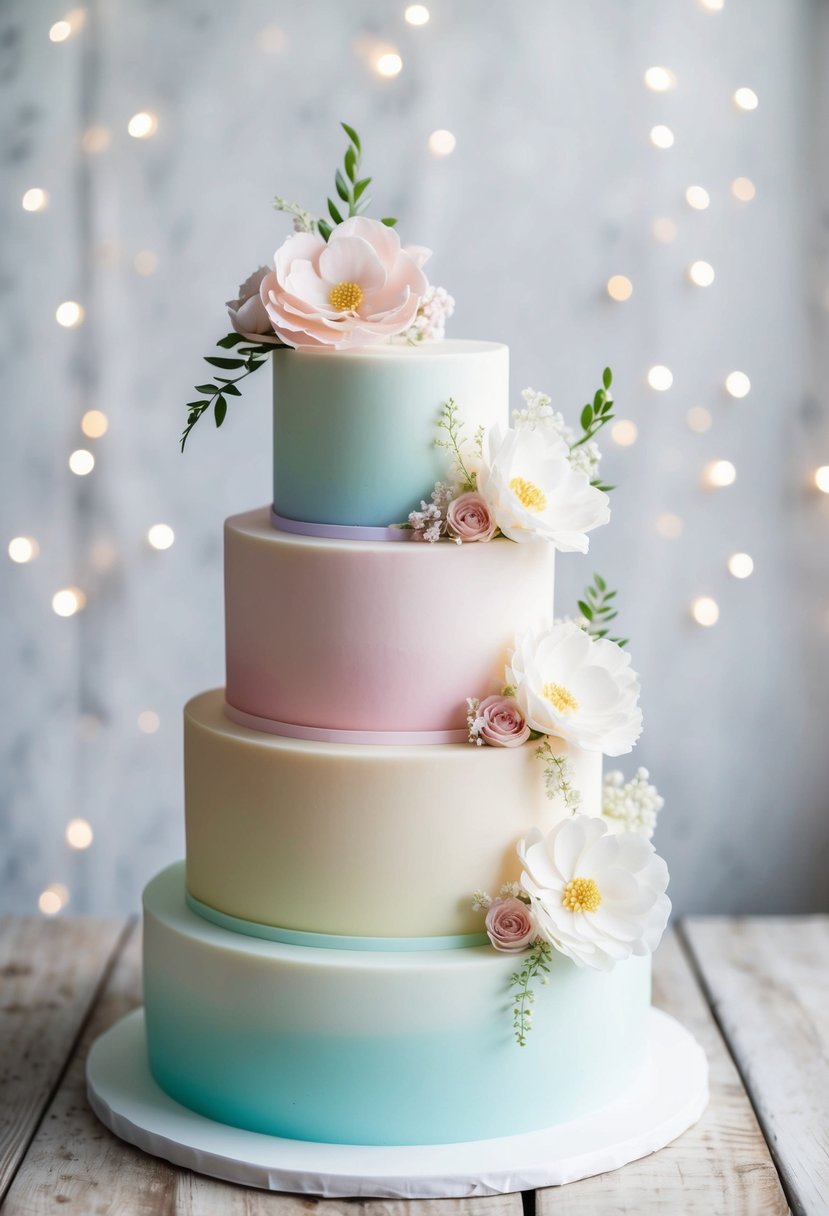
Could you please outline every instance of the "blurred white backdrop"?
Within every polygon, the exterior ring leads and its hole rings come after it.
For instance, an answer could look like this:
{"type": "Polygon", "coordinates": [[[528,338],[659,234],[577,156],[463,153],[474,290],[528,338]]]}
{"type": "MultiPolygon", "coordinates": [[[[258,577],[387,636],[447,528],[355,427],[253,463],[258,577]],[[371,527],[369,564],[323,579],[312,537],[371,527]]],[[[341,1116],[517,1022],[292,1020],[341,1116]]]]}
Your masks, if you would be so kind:
{"type": "Polygon", "coordinates": [[[622,426],[604,440],[604,476],[615,485],[612,526],[594,535],[591,556],[560,558],[556,608],[564,614],[597,569],[619,590],[620,621],[644,685],[645,737],[624,771],[646,763],[666,799],[656,843],[671,865],[677,910],[756,911],[826,907],[829,669],[829,496],[815,487],[815,469],[829,463],[826,333],[829,312],[828,174],[825,159],[829,6],[819,0],[522,0],[429,0],[427,25],[408,24],[403,1],[199,0],[96,0],[68,13],[56,0],[5,0],[0,12],[2,482],[0,787],[0,910],[121,912],[137,908],[141,884],[183,849],[180,712],[187,696],[223,682],[222,519],[268,499],[270,382],[255,378],[219,433],[203,422],[181,456],[177,441],[203,356],[228,328],[222,304],[252,268],[268,260],[290,227],[269,205],[276,192],[320,210],[344,148],[340,118],[360,130],[378,212],[398,215],[404,239],[434,248],[429,274],[457,297],[450,336],[500,339],[511,345],[513,399],[530,384],[574,418],[610,363],[622,426]],[[58,590],[75,587],[86,598],[83,610],[63,618],[52,607],[58,590]],[[707,464],[731,461],[736,480],[720,489],[704,483],[707,464]],[[13,537],[35,538],[37,558],[14,562],[5,551],[13,537]],[[708,596],[720,611],[715,626],[696,623],[690,606],[708,596]],[[153,549],[147,530],[162,522],[176,534],[171,548],[153,549]],[[81,421],[91,409],[106,415],[106,434],[85,436],[81,421]],[[448,156],[429,150],[432,132],[447,129],[457,141],[448,156]],[[61,326],[55,311],[72,300],[84,310],[79,324],[61,326]],[[91,473],[72,473],[69,456],[81,448],[95,457],[91,473]],[[730,396],[725,381],[736,370],[750,380],[747,396],[730,396]],[[750,578],[729,573],[733,553],[753,558],[750,578]],[[395,53],[403,64],[395,76],[378,73],[380,55],[395,53]],[[651,388],[648,370],[670,368],[670,389],[651,388]],[[688,278],[696,261],[714,268],[708,287],[688,278]],[[610,298],[612,276],[630,280],[630,299],[610,298]]]}

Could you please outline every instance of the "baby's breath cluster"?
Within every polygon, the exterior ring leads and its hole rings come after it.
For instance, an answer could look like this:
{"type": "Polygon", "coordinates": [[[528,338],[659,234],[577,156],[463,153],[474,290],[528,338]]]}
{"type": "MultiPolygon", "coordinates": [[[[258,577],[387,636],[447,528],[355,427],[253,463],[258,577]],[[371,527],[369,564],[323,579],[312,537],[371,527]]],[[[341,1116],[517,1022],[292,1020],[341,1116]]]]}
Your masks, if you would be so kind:
{"type": "Polygon", "coordinates": [[[605,775],[603,786],[602,813],[605,818],[621,823],[624,830],[638,832],[650,839],[653,835],[658,814],[665,803],[655,786],[649,782],[649,771],[641,766],[632,779],[626,783],[622,771],[614,770],[605,775]]]}
{"type": "Polygon", "coordinates": [[[444,340],[446,321],[454,314],[455,300],[442,286],[430,286],[422,298],[413,322],[402,336],[411,342],[444,340]]]}
{"type": "Polygon", "coordinates": [[[408,523],[415,535],[414,538],[432,543],[447,535],[447,509],[454,496],[454,491],[451,485],[438,481],[431,495],[430,503],[422,499],[419,511],[412,511],[408,517],[408,523]]]}
{"type": "Polygon", "coordinates": [[[591,440],[578,445],[578,434],[566,423],[562,413],[553,409],[550,396],[527,387],[521,394],[525,404],[524,408],[513,411],[512,420],[514,428],[547,429],[560,436],[570,450],[569,460],[572,467],[584,473],[592,482],[598,478],[601,453],[597,444],[591,440]]]}
{"type": "Polygon", "coordinates": [[[571,765],[566,755],[554,752],[549,739],[545,739],[536,750],[536,756],[544,762],[544,771],[545,789],[547,797],[552,800],[560,796],[566,809],[573,813],[577,811],[581,803],[581,793],[573,784],[571,765]]]}

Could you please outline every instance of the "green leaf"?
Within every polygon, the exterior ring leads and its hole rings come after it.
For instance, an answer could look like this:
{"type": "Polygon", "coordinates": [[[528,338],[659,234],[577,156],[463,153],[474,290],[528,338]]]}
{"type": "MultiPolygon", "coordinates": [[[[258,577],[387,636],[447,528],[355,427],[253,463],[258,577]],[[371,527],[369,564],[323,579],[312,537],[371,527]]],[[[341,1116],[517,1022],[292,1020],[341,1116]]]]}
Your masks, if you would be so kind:
{"type": "Polygon", "coordinates": [[[348,186],[339,169],[337,169],[335,175],[335,184],[337,192],[341,200],[345,202],[349,201],[350,195],[348,186]]]}
{"type": "Polygon", "coordinates": [[[343,222],[343,218],[337,208],[333,201],[329,198],[327,201],[329,214],[336,224],[339,224],[343,222]]]}
{"type": "Polygon", "coordinates": [[[226,382],[223,392],[235,396],[241,397],[241,390],[232,382],[226,382]]]}
{"type": "Polygon", "coordinates": [[[605,389],[609,390],[611,386],[613,377],[612,376],[611,368],[607,367],[603,370],[602,381],[605,389]]]}
{"type": "Polygon", "coordinates": [[[328,241],[332,232],[332,227],[323,218],[317,221],[318,231],[325,241],[328,241]]]}
{"type": "Polygon", "coordinates": [[[241,334],[234,332],[228,334],[217,342],[217,346],[226,349],[231,349],[246,339],[241,334]]]}
{"type": "Polygon", "coordinates": [[[580,423],[583,431],[588,431],[593,421],[593,409],[589,403],[583,409],[580,416],[580,423]]]}
{"type": "Polygon", "coordinates": [[[607,593],[604,597],[605,601],[608,602],[614,599],[618,592],[614,590],[607,593]]]}
{"type": "Polygon", "coordinates": [[[350,181],[353,183],[356,177],[357,159],[357,155],[353,147],[349,147],[346,152],[344,161],[346,173],[350,181]]]}
{"type": "Polygon", "coordinates": [[[212,396],[216,391],[216,387],[213,383],[194,386],[198,393],[205,393],[212,396]]]}
{"type": "Polygon", "coordinates": [[[398,222],[396,218],[390,217],[383,217],[380,222],[389,227],[394,227],[398,222]]]}
{"type": "Polygon", "coordinates": [[[600,575],[596,574],[594,578],[595,585],[599,591],[603,592],[606,591],[606,582],[600,575]]]}
{"type": "Polygon", "coordinates": [[[605,403],[605,393],[600,389],[595,392],[593,403],[594,412],[600,414],[603,412],[603,407],[605,403]]]}
{"type": "Polygon", "coordinates": [[[593,621],[593,609],[583,600],[577,601],[578,607],[583,616],[589,621],[593,621]]]}
{"type": "Polygon", "coordinates": [[[225,369],[239,369],[244,367],[244,361],[240,359],[230,358],[215,356],[206,356],[205,361],[213,366],[225,369]]]}
{"type": "Polygon", "coordinates": [[[341,126],[355,147],[358,153],[361,152],[361,145],[359,137],[353,127],[350,126],[344,122],[341,122],[341,126]]]}
{"type": "Polygon", "coordinates": [[[354,185],[353,194],[354,201],[358,202],[372,180],[371,176],[359,181],[354,185]]]}
{"type": "Polygon", "coordinates": [[[216,400],[214,411],[215,423],[217,428],[221,427],[222,423],[224,422],[227,410],[227,401],[221,393],[216,400]]]}
{"type": "MultiPolygon", "coordinates": [[[[206,400],[199,400],[201,401],[191,402],[186,404],[185,408],[189,410],[196,409],[200,407],[205,407],[210,403],[206,400]]],[[[211,386],[212,391],[213,386],[211,386]]]]}

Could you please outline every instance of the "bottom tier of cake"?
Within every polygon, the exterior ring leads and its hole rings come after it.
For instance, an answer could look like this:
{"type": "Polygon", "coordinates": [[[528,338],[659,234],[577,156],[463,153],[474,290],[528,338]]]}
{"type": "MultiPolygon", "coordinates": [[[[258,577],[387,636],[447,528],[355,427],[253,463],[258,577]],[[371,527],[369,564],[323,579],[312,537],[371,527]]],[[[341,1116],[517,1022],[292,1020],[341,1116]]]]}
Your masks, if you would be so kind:
{"type": "Polygon", "coordinates": [[[580,968],[554,954],[548,984],[538,989],[526,1048],[516,1045],[513,1029],[514,990],[509,982],[522,958],[498,953],[488,946],[390,951],[386,943],[363,938],[361,949],[330,948],[333,943],[292,945],[246,936],[206,921],[186,904],[183,862],[166,869],[149,884],[144,895],[144,973],[146,1024],[151,1069],[159,1085],[178,1102],[217,1121],[247,1129],[300,1140],[371,1145],[435,1144],[503,1137],[550,1126],[586,1115],[620,1096],[645,1067],[651,959],[632,959],[607,974],[580,968]]]}

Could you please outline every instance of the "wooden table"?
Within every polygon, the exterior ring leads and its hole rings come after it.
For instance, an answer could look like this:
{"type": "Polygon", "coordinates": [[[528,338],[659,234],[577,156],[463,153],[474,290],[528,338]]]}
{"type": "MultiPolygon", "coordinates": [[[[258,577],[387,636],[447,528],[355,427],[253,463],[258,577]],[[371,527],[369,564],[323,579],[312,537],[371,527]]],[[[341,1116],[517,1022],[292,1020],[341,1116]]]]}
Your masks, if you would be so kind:
{"type": "Polygon", "coordinates": [[[140,1003],[140,926],[135,922],[67,918],[51,921],[0,917],[0,1203],[6,1216],[59,1213],[63,1216],[261,1214],[336,1216],[349,1208],[416,1216],[439,1211],[450,1216],[611,1216],[648,1216],[760,1216],[767,1213],[829,1214],[829,917],[730,920],[717,918],[687,920],[666,937],[655,959],[655,1003],[681,1019],[707,1051],[711,1073],[711,1105],[700,1123],[663,1151],[618,1171],[559,1188],[481,1199],[433,1201],[325,1201],[256,1191],[214,1181],[151,1158],[113,1137],[93,1117],[85,1101],[84,1062],[89,1043],[123,1013],[140,1003]]]}

